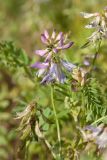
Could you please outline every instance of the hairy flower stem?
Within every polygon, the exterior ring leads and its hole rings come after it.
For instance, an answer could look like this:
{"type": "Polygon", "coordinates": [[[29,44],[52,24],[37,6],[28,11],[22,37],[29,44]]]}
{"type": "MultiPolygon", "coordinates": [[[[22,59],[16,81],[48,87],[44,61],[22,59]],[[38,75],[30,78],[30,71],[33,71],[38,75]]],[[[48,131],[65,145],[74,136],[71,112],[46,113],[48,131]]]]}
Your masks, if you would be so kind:
{"type": "Polygon", "coordinates": [[[99,53],[101,43],[101,39],[98,44],[98,47],[96,47],[96,52],[94,56],[94,58],[92,63],[92,67],[91,71],[93,69],[98,55],[99,53]]]}
{"type": "Polygon", "coordinates": [[[57,134],[59,145],[59,157],[61,157],[61,138],[60,131],[59,122],[57,116],[56,109],[54,104],[54,100],[53,96],[54,92],[52,86],[51,88],[51,100],[54,113],[55,117],[56,125],[57,130],[57,134]]]}

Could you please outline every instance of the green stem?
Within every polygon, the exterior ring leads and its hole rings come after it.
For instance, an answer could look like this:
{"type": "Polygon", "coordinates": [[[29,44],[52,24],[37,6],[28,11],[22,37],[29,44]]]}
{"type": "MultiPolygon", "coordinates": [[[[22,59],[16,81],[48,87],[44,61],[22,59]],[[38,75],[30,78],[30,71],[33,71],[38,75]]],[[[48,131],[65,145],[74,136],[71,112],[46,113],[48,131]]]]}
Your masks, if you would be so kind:
{"type": "Polygon", "coordinates": [[[28,160],[29,156],[29,150],[30,142],[27,142],[26,146],[25,155],[25,160],[28,160]]]}
{"type": "Polygon", "coordinates": [[[96,47],[96,51],[92,64],[92,70],[94,66],[99,52],[101,43],[101,39],[98,44],[98,47],[96,47]]]}
{"type": "Polygon", "coordinates": [[[44,141],[46,145],[51,152],[54,158],[55,159],[56,159],[56,155],[55,154],[52,150],[52,148],[49,142],[45,139],[44,140],[44,141]]]}
{"type": "Polygon", "coordinates": [[[93,125],[105,119],[106,117],[107,119],[107,115],[105,116],[104,116],[100,118],[91,124],[93,125]]]}
{"type": "Polygon", "coordinates": [[[56,109],[54,103],[54,97],[53,96],[54,92],[52,86],[51,89],[51,100],[54,113],[55,117],[56,125],[57,131],[57,135],[60,149],[59,147],[59,157],[61,157],[61,153],[60,155],[61,151],[61,138],[60,131],[59,122],[57,116],[56,109]]]}

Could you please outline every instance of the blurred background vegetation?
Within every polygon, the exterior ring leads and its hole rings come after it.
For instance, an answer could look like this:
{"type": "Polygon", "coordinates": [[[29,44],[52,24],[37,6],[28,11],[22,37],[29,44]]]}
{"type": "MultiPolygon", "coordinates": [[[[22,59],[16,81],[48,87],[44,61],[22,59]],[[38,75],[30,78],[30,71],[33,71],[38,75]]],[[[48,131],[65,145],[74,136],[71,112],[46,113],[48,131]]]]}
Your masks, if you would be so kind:
{"type": "MultiPolygon", "coordinates": [[[[93,54],[94,51],[93,48],[81,50],[80,48],[84,43],[89,35],[90,35],[91,31],[84,28],[84,25],[88,22],[80,16],[80,11],[93,12],[101,11],[107,4],[106,0],[0,0],[0,41],[13,41],[17,47],[25,49],[22,51],[25,52],[32,58],[33,56],[35,60],[39,58],[34,55],[34,49],[39,49],[43,47],[40,41],[40,35],[44,29],[47,29],[51,32],[54,28],[58,31],[70,32],[70,39],[75,42],[74,46],[70,50],[66,51],[68,59],[76,63],[82,62],[82,55],[87,54],[93,54]]],[[[23,70],[19,69],[19,71],[13,75],[11,71],[4,68],[3,69],[1,64],[0,69],[0,160],[18,160],[16,157],[16,151],[19,144],[18,135],[15,129],[16,129],[19,123],[12,119],[17,111],[23,110],[26,104],[35,99],[39,97],[40,101],[38,102],[45,107],[50,105],[49,92],[43,87],[39,88],[38,83],[36,84],[32,83],[24,74],[23,70]],[[20,106],[18,105],[20,100],[20,106]]],[[[40,144],[34,143],[32,142],[29,149],[29,160],[46,160],[51,159],[48,154],[45,147],[40,147],[40,144]],[[39,153],[45,153],[43,154],[37,154],[39,153]]],[[[105,41],[101,50],[102,54],[99,58],[97,65],[100,65],[101,73],[106,73],[107,69],[107,51],[105,47],[107,44],[105,41]]],[[[105,75],[97,78],[106,86],[107,82],[106,80],[107,74],[103,74],[105,75]]],[[[70,130],[70,122],[67,132],[70,130]]],[[[20,160],[24,160],[21,157],[20,160]]],[[[105,86],[105,91],[107,89],[105,86]]],[[[92,160],[92,157],[89,159],[92,160]]],[[[88,157],[86,159],[88,160],[88,157]]]]}

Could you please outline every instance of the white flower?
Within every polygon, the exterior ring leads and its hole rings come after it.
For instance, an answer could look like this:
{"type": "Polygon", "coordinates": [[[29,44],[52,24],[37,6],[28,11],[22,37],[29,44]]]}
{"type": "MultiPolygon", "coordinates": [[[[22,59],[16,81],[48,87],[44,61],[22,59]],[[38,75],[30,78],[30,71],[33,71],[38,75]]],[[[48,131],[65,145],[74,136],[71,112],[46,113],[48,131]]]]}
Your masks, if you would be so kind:
{"type": "Polygon", "coordinates": [[[97,145],[98,145],[99,150],[100,148],[104,148],[107,147],[107,127],[105,126],[103,125],[105,124],[100,124],[99,126],[95,127],[91,125],[87,126],[83,129],[82,129],[78,127],[78,128],[82,134],[83,138],[85,142],[91,141],[95,143],[97,145]]]}
{"type": "Polygon", "coordinates": [[[93,29],[93,28],[97,30],[93,33],[92,34],[88,39],[88,42],[82,47],[85,47],[89,45],[91,43],[96,43],[96,42],[101,40],[103,39],[107,39],[107,9],[106,7],[103,11],[103,13],[96,13],[98,12],[94,13],[87,13],[81,12],[81,15],[85,18],[89,18],[92,20],[89,22],[90,23],[86,25],[85,28],[92,29],[93,29]]]}

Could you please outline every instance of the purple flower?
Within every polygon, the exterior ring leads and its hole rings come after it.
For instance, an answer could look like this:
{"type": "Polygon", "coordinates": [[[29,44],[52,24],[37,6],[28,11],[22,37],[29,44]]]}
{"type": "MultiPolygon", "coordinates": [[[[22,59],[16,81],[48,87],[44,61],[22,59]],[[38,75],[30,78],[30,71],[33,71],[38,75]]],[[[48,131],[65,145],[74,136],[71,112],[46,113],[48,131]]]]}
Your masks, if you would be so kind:
{"type": "Polygon", "coordinates": [[[49,70],[44,77],[41,82],[42,84],[52,82],[53,81],[54,83],[55,80],[61,83],[64,83],[66,77],[65,76],[63,72],[59,63],[51,63],[51,65],[49,69],[49,70]]]}
{"type": "Polygon", "coordinates": [[[69,72],[71,72],[73,69],[74,68],[77,66],[73,64],[64,60],[61,60],[61,63],[64,68],[69,72]]]}
{"type": "Polygon", "coordinates": [[[92,141],[97,145],[98,145],[99,150],[100,148],[104,148],[107,147],[107,127],[105,126],[103,125],[105,124],[100,124],[99,126],[95,127],[91,125],[85,127],[83,130],[79,128],[82,134],[85,141],[92,141]],[[88,131],[90,132],[85,132],[88,131]]]}
{"type": "Polygon", "coordinates": [[[101,130],[101,128],[99,127],[95,127],[91,125],[87,125],[89,126],[84,127],[84,130],[93,132],[94,134],[96,131],[97,135],[101,130]]]}
{"type": "Polygon", "coordinates": [[[89,67],[91,65],[93,58],[94,60],[94,55],[92,54],[88,54],[90,55],[87,55],[84,57],[83,64],[85,67],[89,67]]]}
{"type": "Polygon", "coordinates": [[[40,69],[44,69],[48,67],[49,65],[49,63],[47,62],[43,63],[39,62],[37,62],[32,65],[31,66],[31,67],[40,69]]]}
{"type": "Polygon", "coordinates": [[[51,62],[42,63],[38,62],[37,62],[31,67],[38,68],[39,68],[38,72],[35,74],[39,77],[41,77],[42,75],[43,78],[41,82],[43,84],[51,82],[55,82],[56,81],[60,83],[64,83],[66,81],[66,77],[65,73],[66,71],[70,72],[74,69],[73,68],[77,67],[75,65],[71,63],[61,59],[58,63],[57,61],[56,63],[51,61],[51,62]]]}
{"type": "Polygon", "coordinates": [[[31,65],[31,67],[39,69],[37,73],[35,74],[39,77],[43,76],[41,83],[43,84],[51,82],[55,82],[56,81],[60,83],[64,83],[66,79],[66,77],[65,73],[67,72],[69,73],[75,66],[75,65],[60,58],[59,54],[57,53],[61,50],[67,49],[71,47],[73,44],[73,42],[67,42],[67,36],[66,36],[61,32],[57,35],[55,31],[53,31],[51,37],[49,34],[47,30],[46,29],[42,35],[41,33],[41,41],[46,45],[46,49],[42,50],[36,50],[35,53],[40,56],[44,58],[44,62],[36,62],[36,63],[31,65]]]}
{"type": "Polygon", "coordinates": [[[50,59],[52,56],[54,52],[55,54],[59,52],[60,50],[64,50],[70,48],[73,44],[73,42],[67,42],[67,40],[66,36],[64,36],[63,32],[59,32],[58,36],[55,31],[55,30],[53,31],[51,37],[49,34],[47,30],[46,29],[42,35],[41,33],[41,40],[44,45],[46,45],[46,49],[41,50],[37,50],[36,49],[35,54],[45,57],[46,57],[46,60],[50,59]]]}

